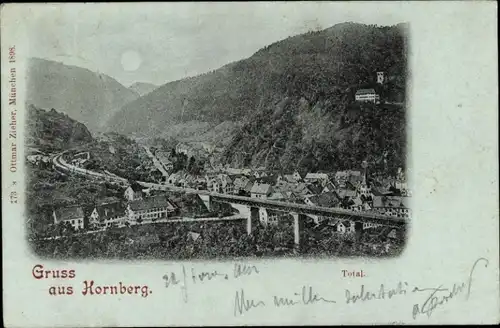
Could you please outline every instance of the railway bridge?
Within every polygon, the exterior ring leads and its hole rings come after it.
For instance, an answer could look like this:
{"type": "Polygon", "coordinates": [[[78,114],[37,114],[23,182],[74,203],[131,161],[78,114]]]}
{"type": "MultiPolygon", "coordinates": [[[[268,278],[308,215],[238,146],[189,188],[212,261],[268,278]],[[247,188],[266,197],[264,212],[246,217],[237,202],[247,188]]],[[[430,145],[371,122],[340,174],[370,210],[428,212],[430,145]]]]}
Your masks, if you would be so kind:
{"type": "MultiPolygon", "coordinates": [[[[372,223],[389,227],[400,228],[406,225],[408,219],[402,218],[385,216],[374,213],[358,212],[336,208],[329,208],[293,203],[257,198],[226,194],[216,193],[205,190],[177,187],[173,185],[152,183],[137,181],[142,186],[156,190],[181,192],[189,194],[197,194],[210,211],[212,207],[212,202],[217,202],[230,204],[231,206],[246,209],[241,214],[246,215],[246,229],[248,234],[252,234],[255,226],[259,220],[259,209],[263,208],[289,214],[293,217],[294,223],[294,238],[296,246],[300,246],[300,233],[308,215],[313,215],[348,221],[366,223],[372,223]]],[[[61,153],[53,158],[54,167],[61,171],[71,174],[80,174],[92,179],[102,179],[122,184],[127,182],[126,179],[112,175],[95,172],[76,167],[66,162],[62,158],[61,153]]]]}

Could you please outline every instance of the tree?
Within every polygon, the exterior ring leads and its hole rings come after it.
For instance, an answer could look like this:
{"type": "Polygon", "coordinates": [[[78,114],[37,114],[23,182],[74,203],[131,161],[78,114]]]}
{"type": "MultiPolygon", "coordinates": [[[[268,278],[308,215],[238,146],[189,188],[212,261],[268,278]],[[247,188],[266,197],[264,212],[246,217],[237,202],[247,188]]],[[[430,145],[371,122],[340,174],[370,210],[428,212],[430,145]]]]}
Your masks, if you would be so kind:
{"type": "Polygon", "coordinates": [[[187,164],[187,169],[189,172],[193,172],[194,168],[195,170],[196,161],[194,157],[192,155],[189,159],[188,166],[187,164]]]}

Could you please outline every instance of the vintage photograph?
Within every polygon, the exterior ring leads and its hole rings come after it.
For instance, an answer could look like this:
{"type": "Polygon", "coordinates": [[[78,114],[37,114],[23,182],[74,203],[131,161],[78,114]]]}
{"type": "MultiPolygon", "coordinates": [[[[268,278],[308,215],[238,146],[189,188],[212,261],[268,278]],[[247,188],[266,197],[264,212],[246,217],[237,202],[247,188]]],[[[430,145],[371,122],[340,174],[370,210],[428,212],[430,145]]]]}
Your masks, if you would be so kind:
{"type": "Polygon", "coordinates": [[[272,12],[258,11],[241,15],[219,3],[210,12],[199,13],[182,4],[170,7],[176,12],[145,11],[135,14],[132,7],[123,6],[119,14],[92,7],[45,21],[30,40],[30,58],[27,64],[25,129],[26,237],[33,253],[44,259],[198,260],[209,259],[306,257],[340,257],[392,258],[402,254],[410,238],[412,189],[409,180],[408,114],[409,100],[407,86],[411,77],[408,66],[409,24],[381,18],[379,24],[325,18],[328,14],[307,21],[292,11],[280,28],[270,24],[272,12]]]}

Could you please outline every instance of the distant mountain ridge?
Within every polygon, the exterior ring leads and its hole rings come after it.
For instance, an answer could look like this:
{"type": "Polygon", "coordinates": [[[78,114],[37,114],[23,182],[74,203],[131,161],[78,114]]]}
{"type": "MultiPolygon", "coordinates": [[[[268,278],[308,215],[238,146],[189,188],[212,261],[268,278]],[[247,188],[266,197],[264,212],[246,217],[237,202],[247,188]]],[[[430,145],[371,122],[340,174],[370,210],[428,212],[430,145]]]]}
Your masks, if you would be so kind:
{"type": "Polygon", "coordinates": [[[227,147],[220,161],[240,165],[268,165],[284,169],[303,168],[314,170],[351,167],[367,159],[380,169],[393,171],[398,167],[404,167],[406,158],[405,109],[404,105],[407,75],[407,45],[408,25],[380,26],[351,23],[342,23],[327,29],[293,36],[264,47],[249,58],[231,63],[209,73],[164,84],[152,92],[125,105],[110,121],[109,129],[120,133],[172,137],[179,131],[184,138],[195,140],[206,135],[218,141],[217,133],[224,135],[227,147]],[[385,102],[397,103],[401,105],[358,105],[354,99],[354,93],[361,88],[375,88],[385,102]],[[203,126],[199,134],[186,135],[185,124],[203,126]],[[384,71],[385,81],[383,85],[376,84],[377,71],[384,71]],[[226,124],[223,129],[214,129],[224,122],[233,122],[238,124],[226,124]]]}
{"type": "Polygon", "coordinates": [[[141,96],[145,95],[151,92],[157,88],[158,88],[158,86],[151,83],[141,82],[135,82],[128,88],[130,89],[134,92],[135,92],[141,96]]]}
{"type": "Polygon", "coordinates": [[[41,108],[52,108],[67,114],[74,119],[84,123],[90,130],[95,131],[102,129],[104,123],[108,120],[125,104],[138,98],[138,93],[124,86],[114,79],[104,74],[93,72],[87,69],[39,58],[30,58],[28,66],[27,97],[27,102],[41,108]]]}
{"type": "MultiPolygon", "coordinates": [[[[194,120],[212,123],[216,125],[224,121],[238,121],[252,114],[262,104],[272,102],[274,98],[280,98],[282,94],[291,95],[297,91],[311,101],[320,92],[330,95],[334,92],[351,95],[351,90],[345,90],[373,80],[373,74],[380,69],[391,75],[400,75],[406,64],[401,62],[402,45],[397,58],[384,58],[384,49],[388,43],[400,42],[405,26],[379,27],[350,23],[343,23],[322,31],[308,33],[288,38],[265,47],[249,58],[229,64],[208,73],[164,84],[152,92],[127,104],[116,114],[108,129],[120,132],[155,134],[161,133],[165,126],[194,120]],[[305,86],[301,90],[297,90],[299,82],[305,86]],[[391,35],[398,38],[390,41],[391,35]]],[[[404,78],[403,83],[401,92],[404,93],[404,78]]]]}

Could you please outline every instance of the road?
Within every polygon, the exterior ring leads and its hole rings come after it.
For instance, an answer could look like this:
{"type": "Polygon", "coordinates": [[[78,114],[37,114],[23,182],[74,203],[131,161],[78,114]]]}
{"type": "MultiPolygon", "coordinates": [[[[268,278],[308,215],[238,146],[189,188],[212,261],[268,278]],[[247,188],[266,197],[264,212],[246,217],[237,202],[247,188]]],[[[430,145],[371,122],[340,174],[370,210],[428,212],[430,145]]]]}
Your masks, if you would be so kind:
{"type": "Polygon", "coordinates": [[[152,159],[155,166],[162,174],[165,178],[168,178],[169,176],[168,172],[164,169],[163,164],[151,153],[150,148],[144,145],[143,147],[149,157],[152,159]]]}

